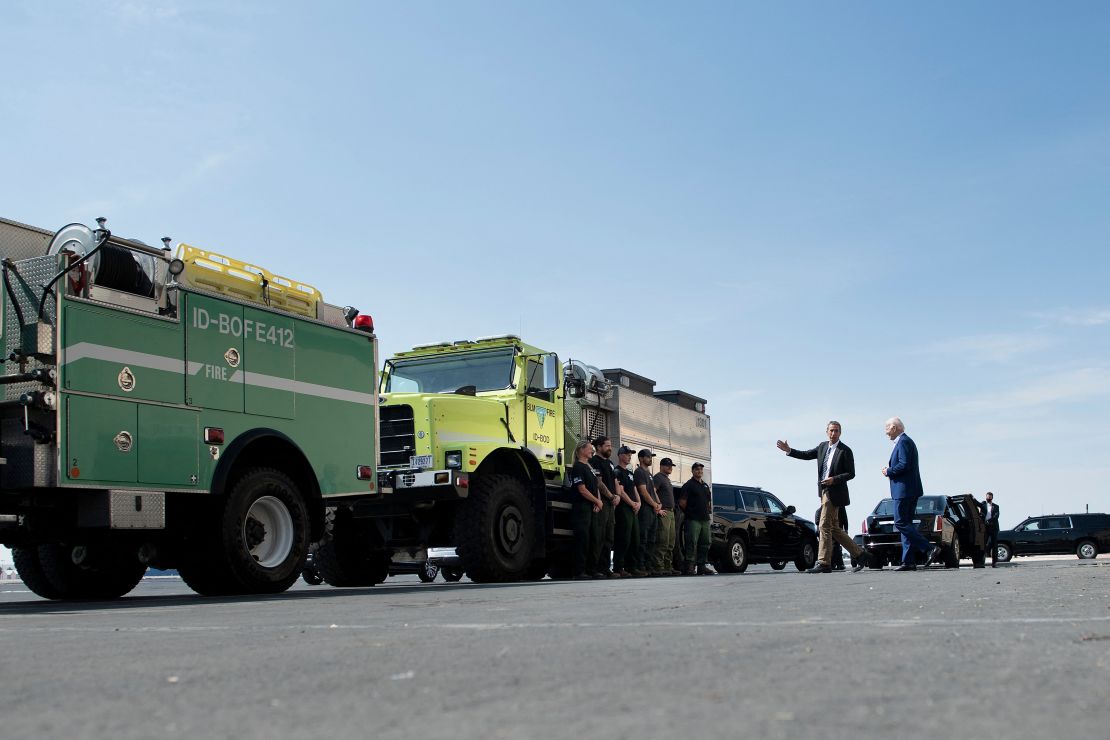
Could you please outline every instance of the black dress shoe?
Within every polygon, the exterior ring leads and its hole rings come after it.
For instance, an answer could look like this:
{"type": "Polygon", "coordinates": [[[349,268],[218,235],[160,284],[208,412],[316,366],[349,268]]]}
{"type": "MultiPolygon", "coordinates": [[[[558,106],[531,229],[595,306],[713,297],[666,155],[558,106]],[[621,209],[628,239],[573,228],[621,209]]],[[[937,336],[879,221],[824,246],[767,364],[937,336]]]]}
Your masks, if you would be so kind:
{"type": "Polygon", "coordinates": [[[895,572],[906,571],[914,571],[917,569],[915,564],[904,564],[895,569],[895,572]]]}
{"type": "Polygon", "coordinates": [[[939,546],[934,546],[929,552],[925,565],[927,566],[936,563],[940,558],[942,551],[939,546]]]}
{"type": "Polygon", "coordinates": [[[831,573],[832,571],[831,567],[822,563],[818,560],[812,568],[806,571],[808,573],[831,573]]]}
{"type": "Polygon", "coordinates": [[[869,553],[865,551],[856,556],[856,563],[852,568],[852,573],[858,572],[872,563],[872,557],[869,553]]]}

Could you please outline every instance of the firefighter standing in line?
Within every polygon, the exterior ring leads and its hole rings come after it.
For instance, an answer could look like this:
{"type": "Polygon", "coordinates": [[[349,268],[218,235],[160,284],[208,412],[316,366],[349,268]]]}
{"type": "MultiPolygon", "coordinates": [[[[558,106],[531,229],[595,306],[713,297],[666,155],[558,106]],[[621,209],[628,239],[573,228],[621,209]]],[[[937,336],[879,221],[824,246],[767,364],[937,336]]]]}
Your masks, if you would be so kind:
{"type": "Polygon", "coordinates": [[[602,510],[594,516],[591,558],[593,573],[596,577],[614,577],[615,573],[611,568],[611,559],[614,541],[615,517],[615,508],[620,504],[619,485],[616,481],[615,468],[610,459],[612,452],[612,444],[608,437],[600,436],[593,441],[596,453],[590,460],[591,466],[598,471],[599,485],[599,495],[603,504],[602,510]]]}
{"type": "Polygon", "coordinates": [[[675,545],[677,520],[675,514],[677,510],[674,491],[670,476],[673,469],[673,461],[669,458],[662,458],[659,464],[660,470],[653,478],[656,493],[663,509],[670,514],[659,519],[659,528],[656,539],[654,572],[660,575],[681,575],[680,571],[672,567],[673,550],[675,545]]]}
{"type": "Polygon", "coordinates": [[[641,551],[640,561],[642,570],[654,575],[654,561],[656,536],[661,518],[670,514],[664,512],[655,494],[651,468],[653,453],[647,449],[641,449],[638,454],[639,465],[634,474],[634,483],[643,505],[638,514],[640,527],[641,551]]]}
{"type": "Polygon", "coordinates": [[[646,574],[640,561],[640,539],[638,513],[641,507],[641,501],[634,485],[634,474],[629,467],[634,450],[622,444],[618,451],[618,465],[616,471],[616,477],[621,490],[622,505],[618,506],[615,512],[616,518],[614,556],[613,566],[615,571],[622,577],[642,577],[646,574]]]}
{"type": "Polygon", "coordinates": [[[598,479],[597,474],[588,462],[594,451],[594,447],[587,439],[577,445],[575,451],[576,461],[570,471],[570,482],[572,490],[577,494],[572,501],[572,525],[574,536],[574,544],[573,579],[580,580],[591,578],[594,563],[587,563],[591,549],[592,521],[595,515],[601,511],[602,503],[598,495],[598,479]]]}
{"type": "Polygon", "coordinates": [[[711,488],[702,480],[704,464],[697,462],[692,465],[692,477],[681,487],[679,495],[679,505],[684,509],[685,519],[686,541],[685,545],[686,575],[716,575],[715,571],[708,566],[708,556],[711,540],[710,528],[711,512],[711,488]]]}

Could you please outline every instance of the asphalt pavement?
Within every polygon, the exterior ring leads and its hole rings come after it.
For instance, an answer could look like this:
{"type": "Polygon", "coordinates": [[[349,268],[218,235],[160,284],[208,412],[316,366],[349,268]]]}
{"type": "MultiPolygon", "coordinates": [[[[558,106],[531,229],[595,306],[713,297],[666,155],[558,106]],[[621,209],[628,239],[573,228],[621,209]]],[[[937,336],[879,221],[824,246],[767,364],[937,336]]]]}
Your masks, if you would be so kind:
{"type": "Polygon", "coordinates": [[[298,585],[282,596],[212,599],[195,596],[178,580],[145,580],[130,596],[112,603],[65,604],[42,601],[12,581],[0,581],[0,728],[8,738],[587,738],[987,738],[1106,737],[1110,717],[1110,557],[1016,562],[997,568],[809,575],[759,566],[734,576],[495,585],[420,583],[411,575],[365,590],[298,585]]]}

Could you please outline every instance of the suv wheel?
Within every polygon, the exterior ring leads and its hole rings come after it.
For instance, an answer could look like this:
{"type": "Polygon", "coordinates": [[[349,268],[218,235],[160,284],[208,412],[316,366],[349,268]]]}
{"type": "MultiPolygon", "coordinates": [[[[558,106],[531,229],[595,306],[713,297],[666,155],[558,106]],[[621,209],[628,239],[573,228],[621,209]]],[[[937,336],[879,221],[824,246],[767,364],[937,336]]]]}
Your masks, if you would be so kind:
{"type": "Polygon", "coordinates": [[[998,562],[1009,562],[1013,556],[1012,546],[1009,543],[1001,542],[997,544],[996,553],[998,562]]]}
{"type": "Polygon", "coordinates": [[[737,534],[732,534],[728,540],[726,550],[718,563],[719,569],[725,572],[733,573],[744,572],[748,566],[748,556],[746,543],[742,537],[737,534]]]}
{"type": "Polygon", "coordinates": [[[815,565],[817,557],[817,547],[815,542],[808,541],[803,544],[798,557],[794,561],[796,568],[800,571],[807,571],[815,565]]]}
{"type": "Polygon", "coordinates": [[[419,580],[424,583],[429,583],[434,582],[440,571],[439,565],[430,561],[425,561],[417,573],[419,580]]]}
{"type": "Polygon", "coordinates": [[[1096,543],[1090,540],[1084,540],[1079,542],[1076,548],[1076,555],[1081,559],[1093,559],[1097,557],[1098,551],[1096,543]]]}

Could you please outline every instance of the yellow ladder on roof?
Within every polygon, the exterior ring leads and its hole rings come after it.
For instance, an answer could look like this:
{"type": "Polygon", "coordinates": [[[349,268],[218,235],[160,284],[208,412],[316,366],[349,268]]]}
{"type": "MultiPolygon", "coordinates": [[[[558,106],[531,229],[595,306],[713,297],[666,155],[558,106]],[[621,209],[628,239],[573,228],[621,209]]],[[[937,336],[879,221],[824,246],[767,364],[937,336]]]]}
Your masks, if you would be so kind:
{"type": "Polygon", "coordinates": [[[227,296],[261,304],[313,318],[317,318],[317,304],[323,300],[320,291],[313,286],[272,273],[264,268],[213,252],[182,243],[178,246],[177,256],[186,266],[181,278],[186,278],[183,282],[227,296]]]}

